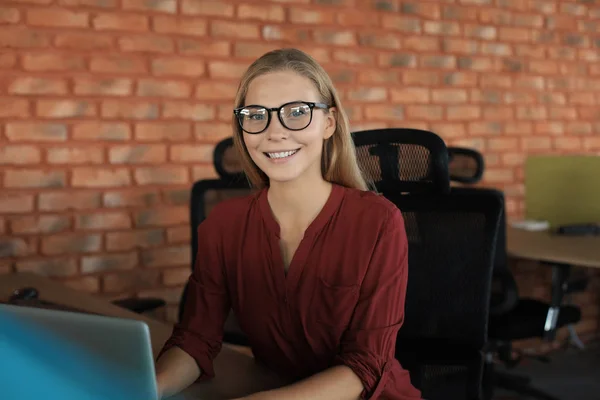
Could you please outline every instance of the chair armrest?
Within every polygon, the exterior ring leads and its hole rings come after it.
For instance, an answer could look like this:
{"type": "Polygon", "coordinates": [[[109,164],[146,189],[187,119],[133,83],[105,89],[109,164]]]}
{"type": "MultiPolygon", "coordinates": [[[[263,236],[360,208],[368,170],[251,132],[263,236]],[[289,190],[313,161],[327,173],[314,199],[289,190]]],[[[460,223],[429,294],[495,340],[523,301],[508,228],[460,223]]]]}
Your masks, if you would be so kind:
{"type": "Polygon", "coordinates": [[[124,299],[116,300],[111,303],[118,306],[129,310],[139,314],[157,309],[166,305],[165,300],[157,298],[126,298],[124,299]]]}
{"type": "Polygon", "coordinates": [[[495,315],[504,314],[516,306],[519,300],[518,293],[518,289],[515,281],[510,271],[502,269],[494,270],[492,282],[492,291],[490,305],[490,314],[495,315]]]}

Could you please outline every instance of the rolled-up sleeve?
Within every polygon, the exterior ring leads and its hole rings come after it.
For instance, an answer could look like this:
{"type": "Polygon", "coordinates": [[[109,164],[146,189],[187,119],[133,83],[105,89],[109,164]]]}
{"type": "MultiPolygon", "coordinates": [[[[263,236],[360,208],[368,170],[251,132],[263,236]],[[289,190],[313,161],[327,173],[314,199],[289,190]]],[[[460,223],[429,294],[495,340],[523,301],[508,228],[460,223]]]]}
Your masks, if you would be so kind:
{"type": "Polygon", "coordinates": [[[365,388],[360,398],[367,399],[377,399],[385,388],[395,361],[395,351],[396,337],[404,319],[404,308],[407,283],[408,259],[408,244],[402,215],[399,211],[392,211],[381,231],[361,286],[359,298],[348,329],[343,336],[340,350],[334,361],[334,365],[346,365],[360,378],[365,388]]]}
{"type": "Polygon", "coordinates": [[[226,284],[224,272],[224,263],[222,255],[222,243],[220,239],[218,226],[210,217],[198,226],[198,248],[195,266],[188,282],[187,291],[182,318],[174,327],[171,335],[161,350],[157,358],[172,347],[177,346],[194,358],[201,371],[200,380],[206,380],[214,377],[213,361],[222,348],[223,327],[230,308],[230,299],[226,284]]]}

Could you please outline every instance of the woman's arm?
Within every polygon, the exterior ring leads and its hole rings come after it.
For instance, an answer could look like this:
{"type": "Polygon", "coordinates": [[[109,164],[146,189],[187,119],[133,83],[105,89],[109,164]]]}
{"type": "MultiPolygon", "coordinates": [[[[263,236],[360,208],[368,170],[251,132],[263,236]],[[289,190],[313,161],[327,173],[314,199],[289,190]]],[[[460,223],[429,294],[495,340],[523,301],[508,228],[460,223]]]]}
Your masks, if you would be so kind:
{"type": "Polygon", "coordinates": [[[197,380],[200,376],[201,372],[194,358],[178,347],[172,347],[164,353],[156,364],[156,375],[159,397],[160,400],[171,396],[183,390],[197,380]]]}
{"type": "Polygon", "coordinates": [[[358,400],[364,389],[362,382],[354,372],[349,368],[345,366],[335,366],[296,383],[280,388],[269,391],[257,393],[244,398],[243,400],[333,400],[358,400]]]}

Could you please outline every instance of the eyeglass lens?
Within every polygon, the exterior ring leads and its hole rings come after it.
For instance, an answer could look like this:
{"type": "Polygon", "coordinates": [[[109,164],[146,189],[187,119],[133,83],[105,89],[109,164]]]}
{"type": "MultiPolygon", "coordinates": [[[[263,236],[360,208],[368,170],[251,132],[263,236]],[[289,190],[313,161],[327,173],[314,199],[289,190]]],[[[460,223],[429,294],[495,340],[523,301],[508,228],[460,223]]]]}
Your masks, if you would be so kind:
{"type": "MultiPolygon", "coordinates": [[[[300,130],[305,128],[310,124],[312,109],[308,104],[302,103],[291,103],[282,107],[279,113],[279,119],[283,126],[291,130],[300,130]]],[[[269,122],[269,110],[263,107],[252,106],[241,109],[238,117],[243,130],[250,133],[258,133],[265,130],[269,122]]]]}

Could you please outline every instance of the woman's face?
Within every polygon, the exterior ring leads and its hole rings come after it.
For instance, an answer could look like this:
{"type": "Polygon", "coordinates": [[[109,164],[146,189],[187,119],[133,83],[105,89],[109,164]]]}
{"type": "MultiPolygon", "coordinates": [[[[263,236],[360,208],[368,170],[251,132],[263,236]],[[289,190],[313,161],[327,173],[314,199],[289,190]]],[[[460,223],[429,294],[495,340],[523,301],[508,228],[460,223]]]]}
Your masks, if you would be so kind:
{"type": "MultiPolygon", "coordinates": [[[[295,103],[285,107],[281,113],[271,111],[270,122],[267,128],[260,133],[253,134],[243,131],[243,138],[250,156],[256,165],[268,176],[271,185],[276,182],[288,182],[296,180],[300,177],[310,179],[322,179],[321,168],[322,149],[324,140],[329,138],[335,131],[335,118],[333,112],[317,108],[312,108],[312,120],[310,120],[311,110],[305,105],[295,103]],[[292,130],[287,128],[280,122],[279,115],[291,129],[298,129],[310,121],[309,125],[300,130],[292,130]]],[[[249,85],[244,106],[250,111],[245,127],[251,131],[260,131],[269,118],[263,110],[247,107],[253,105],[257,105],[269,108],[278,108],[285,104],[302,101],[320,103],[318,93],[311,80],[291,71],[281,71],[264,74],[254,79],[249,85]]]]}

